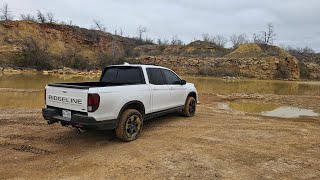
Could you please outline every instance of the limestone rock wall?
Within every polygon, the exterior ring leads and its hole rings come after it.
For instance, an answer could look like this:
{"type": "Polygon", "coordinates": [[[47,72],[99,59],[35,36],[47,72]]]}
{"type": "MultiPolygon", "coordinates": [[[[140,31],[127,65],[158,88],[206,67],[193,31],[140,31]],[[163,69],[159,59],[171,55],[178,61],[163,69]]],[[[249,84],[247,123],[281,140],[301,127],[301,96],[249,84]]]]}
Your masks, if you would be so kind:
{"type": "Polygon", "coordinates": [[[307,67],[308,77],[310,79],[320,79],[320,65],[315,63],[305,63],[306,69],[307,67]]]}
{"type": "Polygon", "coordinates": [[[141,56],[134,59],[135,62],[145,64],[152,64],[167,67],[174,70],[180,74],[186,75],[189,74],[207,75],[220,76],[240,76],[256,78],[263,79],[276,79],[280,66],[285,67],[289,79],[299,79],[300,76],[298,62],[294,57],[290,57],[282,58],[273,56],[267,57],[238,58],[223,58],[205,57],[201,58],[195,57],[167,56],[141,56]]]}

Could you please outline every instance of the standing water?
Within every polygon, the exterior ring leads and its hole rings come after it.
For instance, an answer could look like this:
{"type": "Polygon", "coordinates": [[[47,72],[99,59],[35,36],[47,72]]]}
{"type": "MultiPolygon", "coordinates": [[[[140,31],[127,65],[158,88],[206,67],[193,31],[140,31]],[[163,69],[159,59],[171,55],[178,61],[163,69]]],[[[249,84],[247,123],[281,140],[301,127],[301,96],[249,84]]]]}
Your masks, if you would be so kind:
{"type": "MultiPolygon", "coordinates": [[[[44,88],[46,84],[57,82],[70,82],[93,81],[98,81],[100,77],[94,76],[54,75],[45,75],[38,73],[27,73],[23,74],[0,74],[0,109],[11,108],[40,108],[44,106],[44,88]]],[[[189,82],[194,83],[200,93],[215,93],[219,94],[242,93],[276,94],[285,95],[303,95],[320,96],[320,82],[314,82],[311,83],[307,82],[282,81],[274,80],[262,80],[244,79],[228,80],[217,78],[193,76],[182,77],[189,82]]]]}

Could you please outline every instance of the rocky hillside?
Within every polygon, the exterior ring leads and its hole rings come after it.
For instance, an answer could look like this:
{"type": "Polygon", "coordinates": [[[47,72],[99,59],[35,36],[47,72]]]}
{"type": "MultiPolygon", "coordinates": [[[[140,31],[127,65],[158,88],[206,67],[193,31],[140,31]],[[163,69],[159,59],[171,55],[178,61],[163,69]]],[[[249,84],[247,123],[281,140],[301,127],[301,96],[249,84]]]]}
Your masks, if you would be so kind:
{"type": "Polygon", "coordinates": [[[46,23],[42,24],[29,21],[10,21],[8,22],[0,22],[0,67],[30,68],[45,69],[58,69],[64,67],[83,70],[98,69],[110,64],[120,63],[124,61],[135,63],[153,64],[165,66],[173,69],[182,74],[221,76],[235,76],[250,77],[264,79],[298,79],[303,78],[316,79],[320,79],[320,69],[318,57],[314,57],[312,62],[308,60],[307,56],[302,62],[300,56],[297,58],[279,47],[255,44],[245,44],[234,50],[223,48],[209,42],[195,41],[187,45],[158,45],[152,44],[139,40],[115,35],[95,30],[89,30],[75,26],[51,24],[46,23]]]}
{"type": "Polygon", "coordinates": [[[298,60],[293,56],[279,47],[254,44],[245,44],[241,46],[233,51],[217,47],[215,45],[205,42],[197,41],[186,46],[176,46],[178,45],[164,47],[158,46],[141,46],[134,49],[135,53],[139,55],[135,60],[142,63],[157,64],[171,68],[183,74],[196,74],[216,76],[240,76],[257,78],[262,79],[300,79],[300,73],[298,60]]]}
{"type": "Polygon", "coordinates": [[[10,21],[8,22],[0,21],[0,63],[5,65],[12,66],[23,67],[33,65],[36,69],[41,63],[45,66],[39,68],[58,68],[58,66],[71,66],[71,68],[77,68],[78,65],[80,69],[91,68],[98,68],[100,64],[103,66],[109,63],[113,63],[112,60],[121,58],[130,55],[130,50],[137,46],[145,43],[134,39],[113,35],[109,33],[77,27],[78,26],[61,25],[45,23],[41,24],[30,21],[10,21]],[[37,57],[25,57],[31,54],[35,54],[42,57],[42,59],[37,59],[37,57]],[[42,61],[38,63],[36,60],[42,61]],[[41,62],[46,60],[49,62],[41,62]],[[85,67],[80,67],[85,64],[85,67]]]}

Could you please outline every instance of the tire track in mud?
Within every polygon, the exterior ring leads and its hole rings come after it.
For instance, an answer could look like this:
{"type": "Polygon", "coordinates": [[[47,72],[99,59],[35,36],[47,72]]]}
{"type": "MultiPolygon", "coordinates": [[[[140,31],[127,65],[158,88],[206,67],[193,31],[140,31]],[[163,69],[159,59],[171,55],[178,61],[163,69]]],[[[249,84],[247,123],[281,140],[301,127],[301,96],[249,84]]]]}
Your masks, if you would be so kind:
{"type": "Polygon", "coordinates": [[[26,89],[12,88],[0,88],[0,92],[23,92],[27,93],[38,92],[44,91],[44,89],[26,89]]]}
{"type": "Polygon", "coordinates": [[[0,137],[5,138],[7,138],[11,140],[20,140],[31,141],[36,141],[49,143],[61,145],[67,146],[76,144],[76,141],[77,139],[70,137],[64,137],[48,138],[33,136],[23,135],[13,134],[9,134],[11,135],[0,136],[0,137]]]}
{"type": "Polygon", "coordinates": [[[5,120],[1,119],[0,121],[0,125],[17,125],[32,126],[46,126],[48,125],[44,123],[34,122],[28,122],[13,120],[5,120]]]}
{"type": "Polygon", "coordinates": [[[6,143],[2,143],[1,142],[0,147],[7,148],[22,152],[26,152],[38,155],[48,155],[53,154],[53,152],[49,150],[41,148],[38,148],[30,145],[22,144],[18,144],[10,143],[4,142],[6,143]]]}
{"type": "Polygon", "coordinates": [[[4,118],[0,119],[0,125],[17,125],[34,126],[46,126],[48,125],[44,122],[41,122],[40,120],[36,118],[24,117],[19,117],[15,119],[4,118]]]}

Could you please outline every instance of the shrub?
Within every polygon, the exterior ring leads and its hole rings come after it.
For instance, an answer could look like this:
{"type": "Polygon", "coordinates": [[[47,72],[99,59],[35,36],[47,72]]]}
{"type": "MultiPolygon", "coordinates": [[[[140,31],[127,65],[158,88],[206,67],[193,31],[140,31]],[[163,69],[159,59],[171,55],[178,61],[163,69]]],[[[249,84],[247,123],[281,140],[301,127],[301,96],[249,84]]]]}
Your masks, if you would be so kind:
{"type": "Polygon", "coordinates": [[[308,79],[310,74],[310,73],[307,68],[305,64],[303,63],[299,63],[300,77],[303,79],[308,79]]]}
{"type": "Polygon", "coordinates": [[[97,62],[96,60],[97,65],[96,66],[101,69],[102,69],[111,64],[112,59],[111,58],[107,53],[101,52],[97,55],[97,62]]]}
{"type": "Polygon", "coordinates": [[[35,68],[39,70],[48,69],[52,69],[52,62],[51,64],[52,59],[50,55],[47,51],[47,44],[45,44],[40,47],[40,46],[32,37],[23,38],[20,42],[23,48],[22,52],[23,56],[21,58],[20,56],[13,60],[14,65],[22,67],[26,67],[35,68]]]}
{"type": "Polygon", "coordinates": [[[91,64],[90,66],[89,61],[80,54],[77,54],[74,58],[74,63],[72,67],[71,65],[71,68],[81,70],[88,70],[92,69],[91,64]]]}
{"type": "Polygon", "coordinates": [[[277,67],[275,77],[278,78],[283,79],[287,79],[291,77],[291,73],[290,72],[288,69],[287,65],[283,64],[285,63],[280,62],[277,67]]]}

